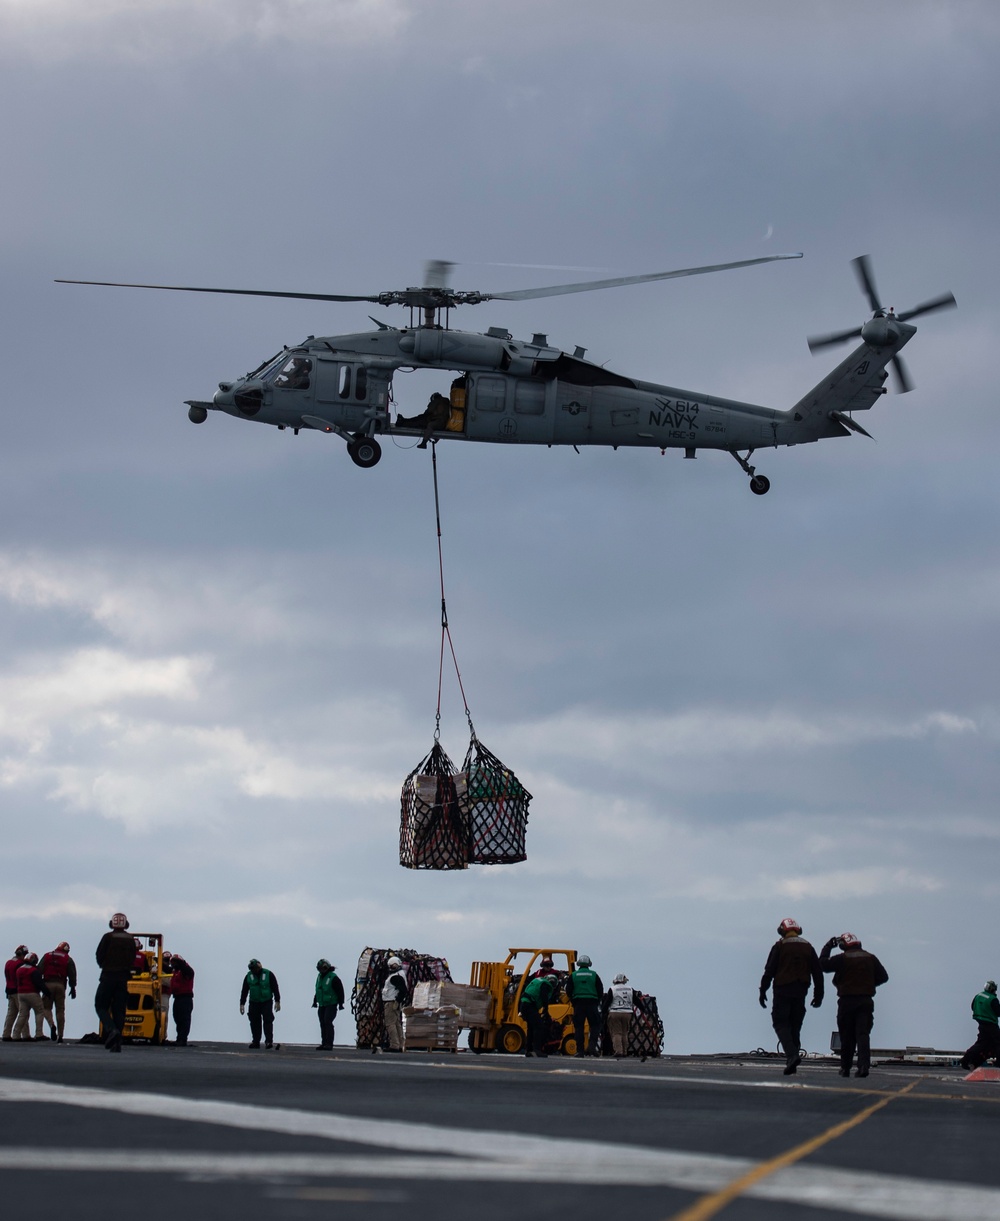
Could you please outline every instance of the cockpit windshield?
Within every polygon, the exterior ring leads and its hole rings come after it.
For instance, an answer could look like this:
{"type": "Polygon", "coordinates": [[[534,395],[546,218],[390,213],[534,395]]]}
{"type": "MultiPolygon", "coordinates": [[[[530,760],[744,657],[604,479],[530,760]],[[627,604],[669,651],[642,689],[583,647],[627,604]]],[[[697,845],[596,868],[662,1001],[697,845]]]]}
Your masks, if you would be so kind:
{"type": "Polygon", "coordinates": [[[303,355],[297,354],[287,359],[274,379],[274,385],[276,389],[307,389],[310,384],[310,375],[312,368],[312,360],[303,355]]]}

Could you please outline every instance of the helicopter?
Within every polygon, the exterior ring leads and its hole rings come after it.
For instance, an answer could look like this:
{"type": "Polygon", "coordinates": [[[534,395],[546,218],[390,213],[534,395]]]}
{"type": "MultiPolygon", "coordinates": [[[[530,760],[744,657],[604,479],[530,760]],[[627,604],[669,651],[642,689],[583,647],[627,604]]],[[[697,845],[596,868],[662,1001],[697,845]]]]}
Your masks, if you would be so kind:
{"type": "Polygon", "coordinates": [[[550,344],[546,334],[534,333],[530,341],[515,339],[506,328],[491,326],[483,333],[451,329],[452,310],[489,301],[520,301],[691,276],[802,257],[798,252],[669,271],[503,292],[458,291],[448,284],[453,263],[438,259],[427,263],[423,286],[363,295],[353,295],[66,280],[57,283],[407,306],[409,323],[398,328],[369,315],[377,330],[308,339],[273,356],[239,379],[221,382],[212,400],[187,400],[189,420],[201,425],[212,410],[299,433],[304,428],[341,437],[354,464],[365,469],[377,465],[382,453],[378,437],[420,437],[422,446],[443,439],[509,444],[633,447],[682,450],[692,460],[700,449],[730,453],[748,477],[753,494],[767,494],[771,482],[749,462],[759,448],[795,445],[854,434],[872,437],[852,413],[870,409],[884,392],[890,365],[902,393],[913,387],[898,352],[917,333],[909,319],[957,304],[949,292],[899,314],[881,305],[868,255],[853,259],[854,270],[873,315],[861,326],[808,340],[812,351],[858,337],[863,343],[787,411],[627,377],[586,359],[584,347],[570,353],[550,344]],[[418,368],[456,372],[449,396],[435,416],[393,417],[392,377],[398,370],[418,368]]]}

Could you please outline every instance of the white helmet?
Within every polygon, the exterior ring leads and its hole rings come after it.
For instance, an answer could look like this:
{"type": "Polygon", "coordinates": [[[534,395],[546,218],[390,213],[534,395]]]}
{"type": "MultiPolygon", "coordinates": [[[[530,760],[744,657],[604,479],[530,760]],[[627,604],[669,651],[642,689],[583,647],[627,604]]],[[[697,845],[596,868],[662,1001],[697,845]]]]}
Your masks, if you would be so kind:
{"type": "Polygon", "coordinates": [[[592,961],[590,957],[584,953],[578,956],[576,961],[578,966],[588,968],[592,966],[592,961]]]}
{"type": "Polygon", "coordinates": [[[402,962],[397,956],[393,956],[389,958],[387,965],[391,968],[399,968],[403,966],[402,962]]]}
{"type": "Polygon", "coordinates": [[[613,984],[627,984],[629,981],[627,976],[623,973],[619,973],[614,977],[613,984]]]}

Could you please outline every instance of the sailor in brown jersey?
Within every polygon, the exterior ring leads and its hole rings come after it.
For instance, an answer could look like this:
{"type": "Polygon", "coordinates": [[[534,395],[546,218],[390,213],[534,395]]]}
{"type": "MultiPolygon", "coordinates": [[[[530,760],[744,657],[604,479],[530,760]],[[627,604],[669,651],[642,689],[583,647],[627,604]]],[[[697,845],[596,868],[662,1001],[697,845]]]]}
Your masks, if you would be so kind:
{"type": "Polygon", "coordinates": [[[838,993],[838,1027],[841,1043],[841,1076],[848,1077],[856,1048],[857,1054],[856,1077],[868,1077],[870,1068],[870,1035],[873,1024],[875,990],[888,980],[888,974],[876,956],[863,950],[860,939],[850,932],[827,940],[821,951],[820,964],[823,971],[833,974],[833,981],[838,993]],[[836,946],[840,946],[844,952],[830,959],[830,952],[836,946]]]}
{"type": "Polygon", "coordinates": [[[800,1034],[805,1012],[805,1000],[811,980],[813,987],[812,1007],[820,1007],[824,994],[824,982],[817,955],[812,945],[802,937],[802,928],[794,919],[786,918],[778,926],[779,940],[771,948],[760,983],[759,1004],[766,1009],[768,988],[772,986],[772,1024],[786,1057],[785,1075],[794,1074],[802,1060],[800,1034]]]}

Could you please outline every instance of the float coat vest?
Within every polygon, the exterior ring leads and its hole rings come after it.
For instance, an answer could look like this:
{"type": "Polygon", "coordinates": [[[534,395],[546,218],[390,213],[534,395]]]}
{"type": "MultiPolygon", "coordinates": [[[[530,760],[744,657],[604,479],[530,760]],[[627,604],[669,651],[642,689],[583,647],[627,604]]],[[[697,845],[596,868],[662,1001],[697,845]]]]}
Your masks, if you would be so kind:
{"type": "Polygon", "coordinates": [[[610,1007],[611,1013],[633,1012],[633,999],[634,991],[629,984],[614,984],[611,989],[612,997],[610,1007]]]}
{"type": "Polygon", "coordinates": [[[322,1007],[344,1005],[344,992],[342,983],[334,970],[322,974],[318,974],[315,987],[315,998],[318,1006],[322,1007]]]}
{"type": "Polygon", "coordinates": [[[591,968],[578,968],[572,975],[570,981],[572,986],[571,990],[572,1000],[580,1002],[601,1000],[601,988],[597,974],[591,968]]]}
{"type": "Polygon", "coordinates": [[[273,996],[271,984],[271,973],[263,968],[258,976],[249,971],[246,977],[249,1001],[257,1003],[265,1003],[271,1000],[273,996]]]}
{"type": "Polygon", "coordinates": [[[521,1001],[536,1005],[539,1009],[550,1003],[553,991],[553,982],[550,977],[536,976],[525,985],[521,995],[521,1001]]]}
{"type": "Polygon", "coordinates": [[[43,957],[40,964],[44,979],[65,982],[69,975],[70,957],[68,953],[58,950],[53,950],[46,953],[43,957]]]}
{"type": "Polygon", "coordinates": [[[981,1022],[987,1022],[996,1026],[999,1025],[997,1013],[998,1002],[995,994],[980,991],[972,1001],[972,1012],[975,1020],[981,1022]]]}

